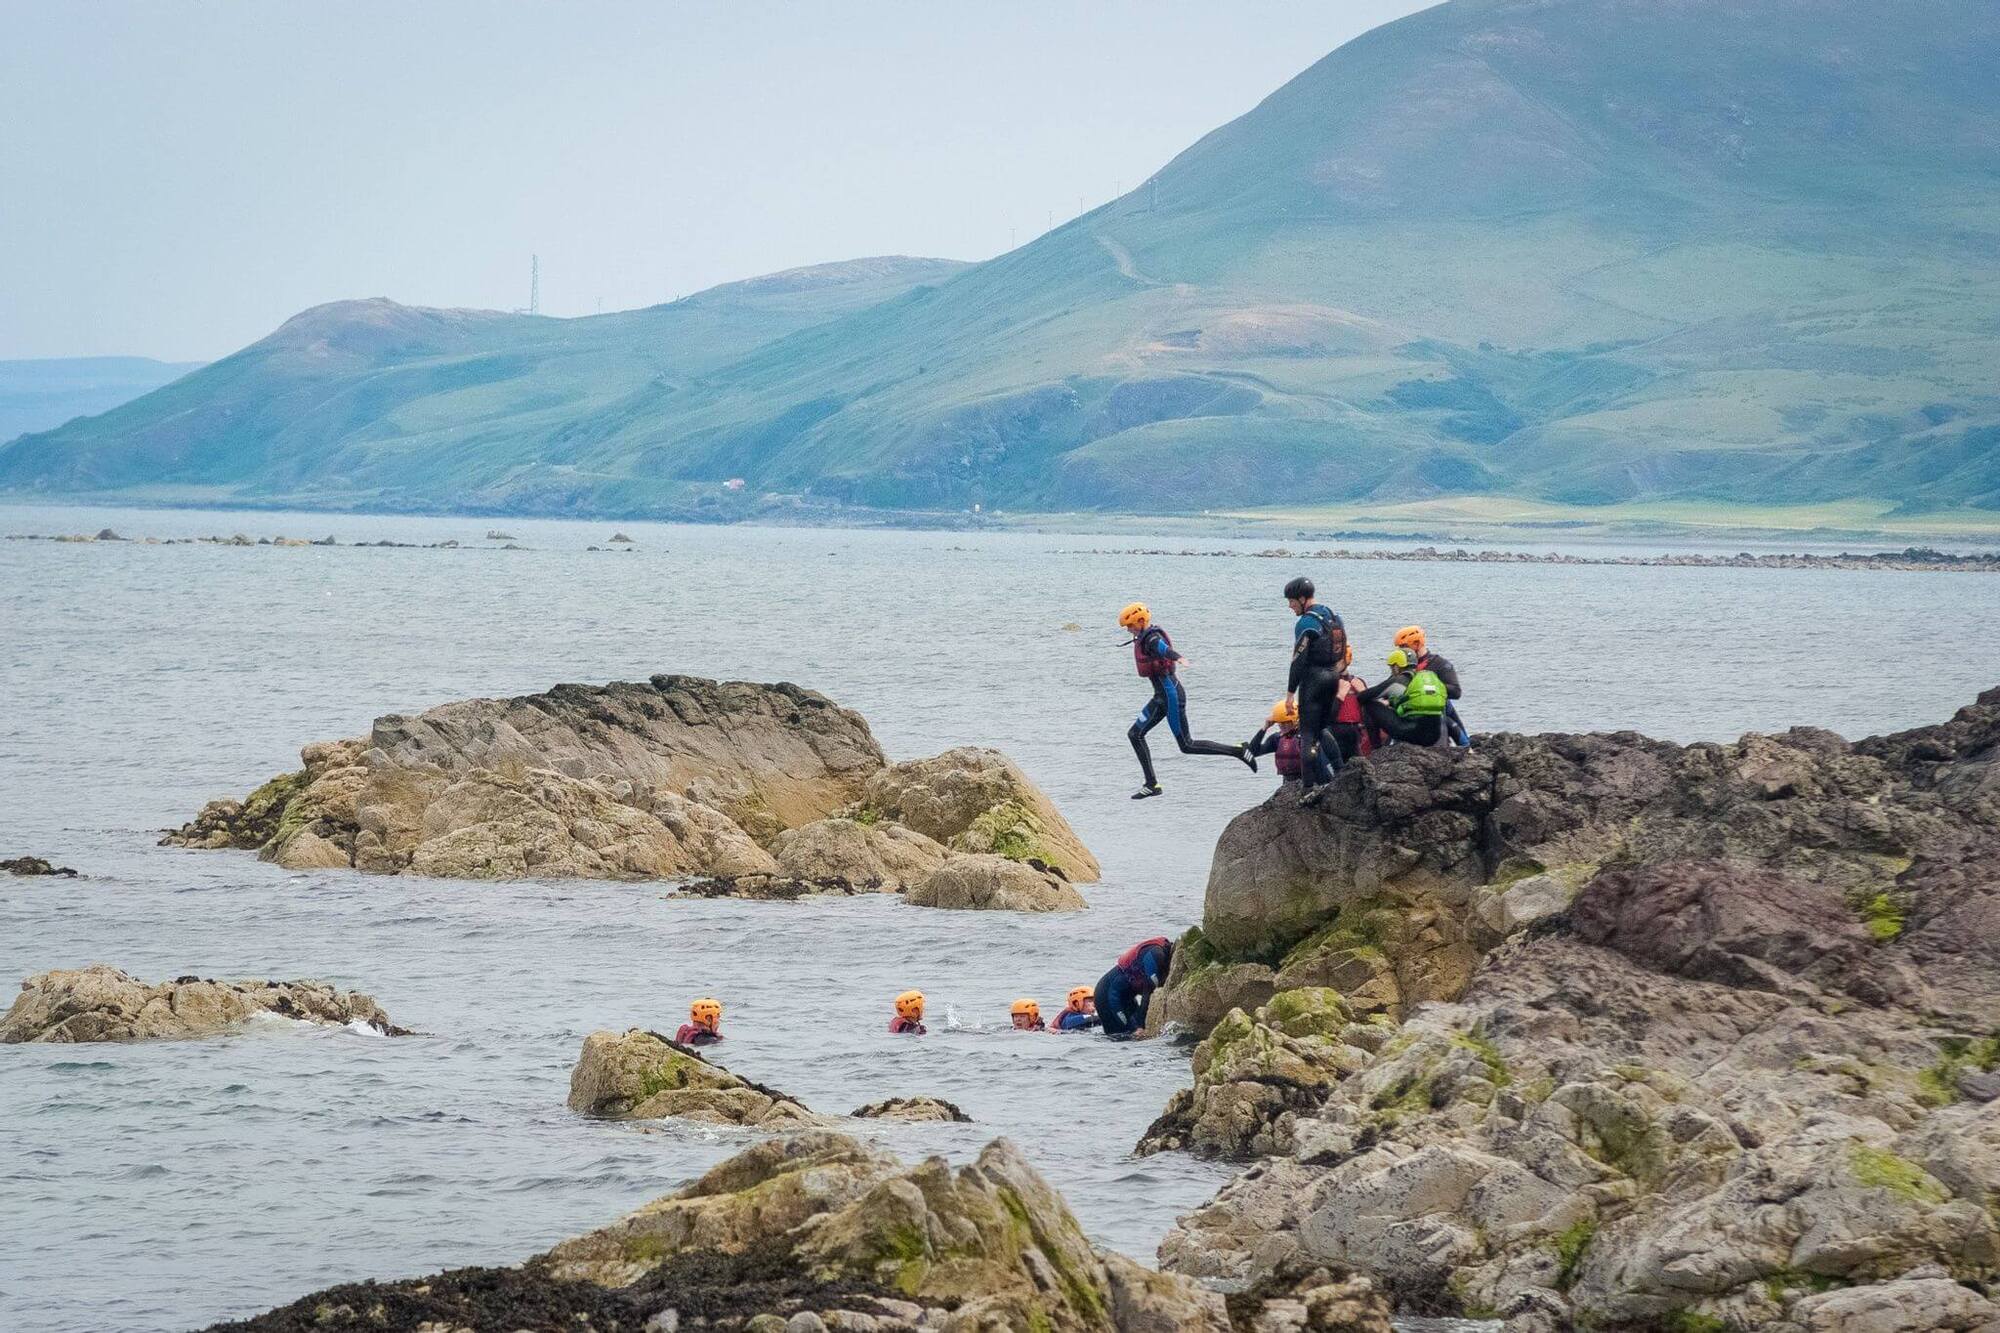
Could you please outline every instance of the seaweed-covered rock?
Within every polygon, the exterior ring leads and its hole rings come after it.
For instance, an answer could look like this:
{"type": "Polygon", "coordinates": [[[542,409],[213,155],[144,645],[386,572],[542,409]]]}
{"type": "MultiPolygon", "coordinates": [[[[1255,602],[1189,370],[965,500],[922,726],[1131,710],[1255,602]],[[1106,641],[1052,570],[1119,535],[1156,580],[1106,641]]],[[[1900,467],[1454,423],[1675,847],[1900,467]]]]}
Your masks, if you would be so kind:
{"type": "Polygon", "coordinates": [[[1099,864],[1051,802],[1006,755],[990,749],[962,746],[933,757],[894,765],[870,776],[862,797],[863,809],[902,824],[956,851],[994,854],[1047,869],[1072,882],[1093,882],[1100,876],[1099,864]]]}
{"type": "Polygon", "coordinates": [[[0,1044],[188,1039],[231,1031],[260,1014],[333,1026],[361,1025],[385,1035],[406,1035],[405,1030],[394,1025],[371,997],[310,981],[215,981],[189,976],[151,986],[108,964],[96,964],[77,970],[54,970],[30,976],[0,1022],[0,1044]]]}
{"type": "Polygon", "coordinates": [[[893,1120],[911,1122],[942,1122],[971,1123],[972,1118],[956,1105],[948,1101],[927,1096],[893,1098],[859,1107],[850,1114],[855,1118],[893,1120]]]}
{"type": "Polygon", "coordinates": [[[956,854],[904,894],[910,905],[950,909],[1043,912],[1080,911],[1087,906],[1075,887],[1056,875],[1009,858],[992,854],[956,854]]]}
{"type": "Polygon", "coordinates": [[[42,858],[31,856],[23,856],[18,858],[0,859],[0,870],[16,876],[43,876],[67,878],[76,878],[79,872],[71,868],[57,866],[42,858]]]}
{"type": "Polygon", "coordinates": [[[653,1032],[635,1028],[621,1034],[600,1030],[587,1035],[572,1074],[568,1105],[578,1113],[606,1119],[635,1120],[669,1117],[753,1127],[792,1127],[816,1123],[821,1120],[795,1099],[737,1076],[689,1048],[653,1032]]]}
{"type": "Polygon", "coordinates": [[[1351,1333],[1386,1333],[1386,1308],[1365,1281],[1322,1272],[1300,1284],[1224,1299],[1181,1276],[1151,1271],[1093,1246],[1059,1196],[1006,1139],[993,1142],[972,1163],[955,1168],[936,1156],[911,1166],[849,1137],[809,1132],[754,1145],[684,1188],[512,1269],[463,1269],[429,1278],[336,1287],[225,1329],[271,1333],[350,1327],[405,1333],[443,1329],[587,1328],[602,1333],[635,1333],[697,1326],[722,1330],[843,1330],[1053,1333],[1228,1333],[1235,1328],[1351,1333]]]}

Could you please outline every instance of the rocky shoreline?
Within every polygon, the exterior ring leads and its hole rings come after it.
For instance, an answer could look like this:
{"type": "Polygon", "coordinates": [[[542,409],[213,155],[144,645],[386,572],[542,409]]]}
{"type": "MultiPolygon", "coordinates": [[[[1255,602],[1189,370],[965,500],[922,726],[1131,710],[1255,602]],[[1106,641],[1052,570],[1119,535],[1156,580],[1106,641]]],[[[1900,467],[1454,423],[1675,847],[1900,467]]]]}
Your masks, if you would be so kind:
{"type": "Polygon", "coordinates": [[[1808,553],[1711,555],[1696,553],[1664,553],[1654,556],[1597,556],[1550,552],[1457,548],[1443,549],[1427,545],[1413,549],[1290,548],[1274,547],[1257,550],[1178,548],[1117,548],[1067,552],[1086,555],[1237,559],[1379,561],[1435,563],[1788,570],[1849,570],[2000,573],[2000,553],[1954,554],[1917,546],[1898,552],[1819,554],[1808,553]]]}
{"type": "Polygon", "coordinates": [[[1141,1144],[1252,1163],[1211,1203],[1181,1221],[1160,1248],[1167,1269],[1238,1285],[1311,1263],[1357,1269],[1405,1310],[1503,1318],[1510,1330],[1633,1329],[1894,1333],[2000,1327],[2000,812],[2000,688],[1940,725],[1853,743],[1810,727],[1723,744],[1673,745],[1636,735],[1486,736],[1469,752],[1396,747],[1342,772],[1329,799],[1309,811],[1279,795],[1234,820],[1217,844],[1201,926],[1184,940],[1157,1013],[1199,1043],[1192,1088],[1177,1095],[1141,1144]]]}
{"type": "Polygon", "coordinates": [[[336,869],[474,879],[558,877],[687,881],[695,894],[781,899],[812,893],[898,892],[914,905],[1073,912],[1085,906],[1073,883],[1095,881],[1099,865],[1049,799],[1005,755],[969,747],[891,766],[861,716],[801,687],[660,675],[643,684],[563,685],[530,697],[460,701],[416,715],[379,717],[367,737],[307,745],[300,770],[273,778],[242,800],[215,800],[161,843],[195,849],[245,849],[291,870],[336,869]]]}

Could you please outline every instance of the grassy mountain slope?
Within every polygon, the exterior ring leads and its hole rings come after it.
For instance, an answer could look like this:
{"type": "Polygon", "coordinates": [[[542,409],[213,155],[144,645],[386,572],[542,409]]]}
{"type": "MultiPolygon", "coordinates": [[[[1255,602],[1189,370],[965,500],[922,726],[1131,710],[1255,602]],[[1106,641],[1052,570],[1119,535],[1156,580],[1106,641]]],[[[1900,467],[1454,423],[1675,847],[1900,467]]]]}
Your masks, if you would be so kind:
{"type": "Polygon", "coordinates": [[[638,329],[606,322],[586,353],[512,372],[525,333],[502,317],[425,315],[477,324],[478,352],[408,358],[388,344],[367,372],[317,379],[313,402],[266,393],[218,424],[219,394],[161,395],[0,452],[0,484],[112,485],[194,476],[241,493],[298,500],[670,512],[719,478],[868,505],[1174,510],[1498,494],[1571,504],[1666,499],[1810,503],[1885,498],[1911,511],[2000,504],[2000,24],[1991,0],[1453,0],[1352,41],[1174,160],[1148,185],[1001,258],[783,328],[670,372],[611,374],[644,354],[617,340],[638,329]]]}
{"type": "Polygon", "coordinates": [[[141,357],[85,357],[0,361],[0,442],[28,432],[48,430],[77,417],[102,413],[199,368],[200,363],[169,363],[141,357]]]}

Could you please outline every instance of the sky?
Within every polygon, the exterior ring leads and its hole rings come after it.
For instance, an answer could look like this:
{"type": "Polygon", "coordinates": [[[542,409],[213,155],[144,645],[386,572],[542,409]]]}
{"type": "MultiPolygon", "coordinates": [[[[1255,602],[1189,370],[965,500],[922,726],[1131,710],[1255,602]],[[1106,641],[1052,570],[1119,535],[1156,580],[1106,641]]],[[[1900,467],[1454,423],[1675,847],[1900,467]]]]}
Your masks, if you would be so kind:
{"type": "Polygon", "coordinates": [[[542,311],[567,316],[655,304],[722,282],[810,263],[891,252],[986,259],[1136,185],[1172,156],[1359,32],[1424,7],[1423,0],[1165,0],[714,3],[143,3],[0,3],[0,359],[114,354],[192,360],[216,358],[264,335],[296,311],[330,300],[381,295],[411,304],[513,308],[527,305],[531,254],[540,256],[542,311]]]}

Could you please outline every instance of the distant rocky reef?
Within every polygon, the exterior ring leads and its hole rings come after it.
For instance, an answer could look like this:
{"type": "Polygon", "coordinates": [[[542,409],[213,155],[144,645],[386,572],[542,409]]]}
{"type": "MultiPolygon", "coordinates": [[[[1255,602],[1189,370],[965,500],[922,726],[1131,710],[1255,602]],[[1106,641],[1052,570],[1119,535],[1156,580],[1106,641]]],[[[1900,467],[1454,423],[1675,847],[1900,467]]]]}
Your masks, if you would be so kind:
{"type": "Polygon", "coordinates": [[[1278,547],[1249,550],[1229,548],[1132,548],[1086,551],[1081,554],[1156,557],[1192,557],[1291,560],[1395,561],[1425,563],[1532,564],[1584,566],[1814,570],[1869,570],[1915,572],[2000,572],[2000,552],[1950,553],[1927,547],[1912,547],[1896,552],[1818,554],[1814,553],[1712,554],[1696,552],[1664,553],[1651,556],[1518,551],[1494,549],[1442,548],[1429,546],[1365,549],[1323,547],[1307,550],[1278,547]]]}
{"type": "Polygon", "coordinates": [[[1571,1329],[1958,1330],[2000,1328],[2000,688],[1939,725],[1853,743],[1816,728],[1683,747],[1633,734],[1482,737],[1471,751],[1395,746],[1341,772],[1327,801],[1308,810],[1282,794],[1235,818],[1218,841],[1201,926],[1184,940],[1154,1015],[1199,1039],[1192,1088],[1177,1094],[1140,1146],[1251,1162],[1247,1171],[1168,1234],[1160,1253],[1167,1269],[1238,1285],[1318,1264],[1358,1269],[1409,1311],[1505,1318],[1510,1333],[1571,1329]]]}
{"type": "Polygon", "coordinates": [[[1367,1281],[1325,1268],[1302,1271],[1226,1298],[1184,1277],[1154,1271],[1092,1244],[1061,1197],[1007,1140],[995,1140],[971,1163],[956,1167],[935,1156],[911,1166],[854,1138],[812,1130],[759,1144],[723,1162],[697,1181],[515,1267],[463,1269],[400,1281],[334,1286],[252,1319],[216,1326],[217,1333],[317,1333],[363,1328],[381,1333],[438,1333],[442,1330],[564,1329],[592,1333],[686,1333],[696,1329],[751,1333],[1097,1333],[1390,1333],[1387,1306],[1367,1281]]]}
{"type": "Polygon", "coordinates": [[[307,745],[301,770],[275,777],[242,800],[216,800],[162,842],[182,847],[251,849],[284,867],[484,879],[539,877],[692,880],[692,892],[783,898],[809,893],[905,892],[918,905],[1046,911],[1083,908],[1075,883],[1096,880],[1100,867],[1052,803],[1008,758],[992,750],[959,748],[931,758],[889,765],[861,716],[802,688],[660,675],[643,684],[561,685],[532,697],[454,702],[415,716],[380,717],[367,737],[307,745]]]}
{"type": "Polygon", "coordinates": [[[0,1017],[0,1044],[190,1039],[232,1031],[260,1014],[331,1026],[363,1025],[382,1035],[408,1035],[406,1030],[395,1025],[370,996],[311,981],[214,981],[192,976],[150,985],[104,963],[80,969],[47,971],[27,978],[9,1010],[0,1017]]]}

